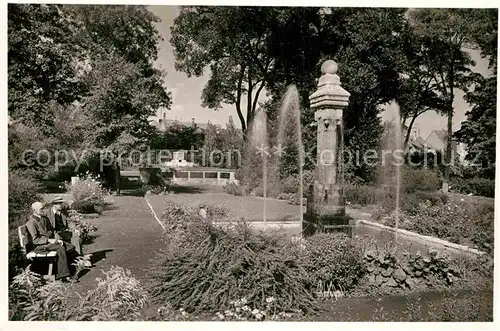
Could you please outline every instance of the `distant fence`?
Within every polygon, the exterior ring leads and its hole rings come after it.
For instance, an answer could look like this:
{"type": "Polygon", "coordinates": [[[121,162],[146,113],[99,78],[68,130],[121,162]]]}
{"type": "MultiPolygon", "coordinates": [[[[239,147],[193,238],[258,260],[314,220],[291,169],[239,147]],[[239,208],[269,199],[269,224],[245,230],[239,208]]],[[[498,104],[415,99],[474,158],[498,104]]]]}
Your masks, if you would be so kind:
{"type": "MultiPolygon", "coordinates": [[[[202,184],[223,185],[229,182],[239,183],[235,178],[235,169],[211,168],[179,168],[175,169],[162,169],[162,177],[168,179],[172,182],[178,184],[202,184]]],[[[143,182],[141,178],[139,170],[125,170],[120,172],[121,178],[121,187],[125,188],[129,186],[140,186],[143,182]]]]}

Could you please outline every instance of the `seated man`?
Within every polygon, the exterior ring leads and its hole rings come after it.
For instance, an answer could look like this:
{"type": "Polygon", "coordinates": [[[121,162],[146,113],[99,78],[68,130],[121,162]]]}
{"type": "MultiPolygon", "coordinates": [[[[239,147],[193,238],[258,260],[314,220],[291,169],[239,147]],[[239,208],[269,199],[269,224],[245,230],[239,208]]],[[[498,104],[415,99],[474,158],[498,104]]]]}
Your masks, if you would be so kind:
{"type": "Polygon", "coordinates": [[[55,232],[55,239],[61,239],[66,242],[71,242],[75,247],[77,253],[81,254],[81,247],[80,242],[79,231],[75,229],[73,224],[69,223],[66,215],[62,209],[63,199],[60,197],[56,197],[51,203],[51,208],[47,209],[46,215],[50,222],[52,228],[55,232]]]}
{"type": "Polygon", "coordinates": [[[70,275],[69,267],[70,267],[68,260],[67,254],[74,251],[74,246],[59,239],[53,239],[53,233],[50,222],[46,216],[42,214],[43,204],[40,202],[36,202],[32,204],[32,215],[26,224],[29,234],[31,235],[32,241],[35,247],[32,251],[39,253],[49,251],[57,251],[57,279],[67,280],[70,275]]]}

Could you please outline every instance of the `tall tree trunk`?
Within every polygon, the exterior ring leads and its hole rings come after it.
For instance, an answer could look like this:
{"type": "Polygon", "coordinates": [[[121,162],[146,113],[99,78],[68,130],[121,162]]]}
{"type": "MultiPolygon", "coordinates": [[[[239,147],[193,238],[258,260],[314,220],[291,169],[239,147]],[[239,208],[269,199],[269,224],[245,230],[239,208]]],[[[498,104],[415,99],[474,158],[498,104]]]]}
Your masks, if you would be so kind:
{"type": "Polygon", "coordinates": [[[240,120],[242,128],[243,136],[243,137],[246,141],[246,136],[247,126],[241,110],[241,104],[242,88],[242,84],[244,76],[245,71],[245,67],[246,66],[242,65],[240,70],[240,74],[238,83],[237,94],[236,106],[237,114],[240,120]]]}
{"type": "Polygon", "coordinates": [[[453,107],[449,106],[447,118],[447,138],[446,145],[445,162],[444,177],[443,181],[442,190],[444,193],[448,193],[449,185],[450,174],[450,170],[452,155],[452,127],[453,111],[453,107]]]}
{"type": "Polygon", "coordinates": [[[453,109],[454,93],[453,89],[454,85],[454,67],[452,62],[450,66],[449,73],[449,86],[450,90],[448,103],[447,134],[447,138],[445,159],[444,180],[443,178],[442,190],[444,193],[448,193],[449,187],[450,171],[452,156],[452,137],[453,131],[452,127],[453,113],[453,109]]]}
{"type": "MultiPolygon", "coordinates": [[[[418,115],[418,112],[416,112],[413,116],[407,129],[403,146],[403,149],[406,150],[409,140],[411,132],[412,126],[413,126],[416,119],[418,115]]],[[[404,120],[403,123],[404,125],[404,120]]]]}
{"type": "Polygon", "coordinates": [[[248,82],[247,101],[247,115],[246,119],[247,125],[247,130],[251,128],[251,124],[253,120],[254,114],[252,111],[252,96],[253,90],[252,79],[250,70],[249,66],[248,73],[248,82]]]}

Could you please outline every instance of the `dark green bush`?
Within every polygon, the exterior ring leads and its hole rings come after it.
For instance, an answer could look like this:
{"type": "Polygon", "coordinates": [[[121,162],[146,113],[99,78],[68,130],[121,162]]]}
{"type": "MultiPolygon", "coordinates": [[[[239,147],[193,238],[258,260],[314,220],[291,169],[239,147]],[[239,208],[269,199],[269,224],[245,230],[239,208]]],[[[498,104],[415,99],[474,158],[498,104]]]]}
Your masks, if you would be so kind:
{"type": "Polygon", "coordinates": [[[9,181],[8,186],[8,197],[9,224],[12,228],[16,228],[27,220],[26,217],[29,216],[31,204],[36,201],[41,199],[40,195],[42,191],[40,184],[35,179],[35,178],[25,171],[10,171],[8,178],[9,181]]]}
{"type": "MultiPolygon", "coordinates": [[[[287,177],[281,181],[281,193],[293,193],[295,194],[299,192],[300,183],[300,179],[298,174],[294,174],[287,177]]],[[[308,170],[303,171],[303,183],[304,195],[308,190],[309,186],[313,184],[315,179],[315,172],[308,170]]]]}
{"type": "Polygon", "coordinates": [[[353,240],[342,233],[323,233],[309,237],[305,244],[305,251],[306,259],[309,263],[307,270],[313,282],[316,282],[317,286],[323,286],[337,290],[347,291],[353,288],[365,274],[365,270],[362,251],[354,245],[353,240]]]}
{"type": "Polygon", "coordinates": [[[346,185],[344,188],[344,192],[345,200],[351,204],[357,206],[364,206],[377,204],[388,194],[385,190],[381,188],[377,188],[373,186],[365,185],[346,185]]]}
{"type": "Polygon", "coordinates": [[[224,184],[223,188],[226,193],[237,196],[241,196],[245,195],[245,192],[244,187],[240,186],[233,182],[226,182],[228,183],[224,184]]]}
{"type": "Polygon", "coordinates": [[[402,173],[402,178],[401,182],[405,193],[412,193],[418,191],[435,191],[441,188],[441,180],[439,175],[437,171],[424,169],[417,169],[408,167],[404,167],[402,173]]]}
{"type": "Polygon", "coordinates": [[[25,268],[26,260],[19,244],[19,240],[17,228],[26,222],[30,213],[31,204],[36,201],[41,199],[40,194],[42,190],[40,185],[30,173],[26,171],[17,170],[9,172],[8,181],[8,213],[9,235],[8,239],[9,247],[9,279],[16,275],[20,268],[25,268]]]}
{"type": "Polygon", "coordinates": [[[9,231],[8,243],[9,245],[8,258],[9,280],[10,280],[19,273],[22,269],[26,267],[27,261],[24,252],[23,252],[19,243],[19,238],[17,229],[13,229],[9,231]]]}
{"type": "Polygon", "coordinates": [[[455,192],[463,194],[471,194],[479,196],[489,197],[493,198],[495,194],[495,180],[485,178],[475,177],[470,179],[456,178],[452,180],[450,189],[455,192]]]}
{"type": "MultiPolygon", "coordinates": [[[[419,208],[419,203],[427,203],[431,206],[440,206],[447,203],[448,199],[447,195],[439,191],[429,192],[415,191],[411,193],[401,193],[399,203],[399,208],[402,212],[413,215],[418,214],[419,208]]],[[[391,214],[392,212],[396,210],[396,193],[394,192],[386,191],[385,196],[381,197],[379,204],[385,215],[391,214]]]]}
{"type": "Polygon", "coordinates": [[[440,191],[429,192],[419,191],[415,191],[409,194],[403,194],[401,198],[400,206],[401,210],[407,213],[413,214],[418,213],[419,203],[429,203],[430,206],[440,206],[446,204],[448,200],[448,196],[440,191]]]}

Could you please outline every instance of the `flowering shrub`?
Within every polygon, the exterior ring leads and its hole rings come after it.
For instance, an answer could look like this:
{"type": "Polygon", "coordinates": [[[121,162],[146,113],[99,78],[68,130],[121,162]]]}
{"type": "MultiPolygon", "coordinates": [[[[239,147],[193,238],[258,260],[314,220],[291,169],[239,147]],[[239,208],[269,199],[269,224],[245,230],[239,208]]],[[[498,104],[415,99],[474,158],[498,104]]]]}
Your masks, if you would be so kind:
{"type": "Polygon", "coordinates": [[[97,286],[80,299],[78,311],[75,311],[75,320],[92,320],[97,321],[114,320],[137,320],[141,318],[141,315],[147,303],[147,293],[142,287],[138,279],[132,276],[130,271],[120,267],[112,266],[108,272],[103,271],[105,278],[96,278],[97,286]]]}
{"type": "Polygon", "coordinates": [[[9,171],[8,180],[8,216],[9,224],[12,228],[16,228],[27,220],[24,219],[30,214],[30,207],[32,203],[40,199],[41,188],[40,185],[31,174],[26,171],[9,171]]]}
{"type": "Polygon", "coordinates": [[[107,205],[111,203],[109,194],[103,187],[98,177],[93,176],[88,172],[78,180],[74,185],[66,184],[67,191],[71,194],[73,202],[72,208],[73,208],[79,212],[86,213],[101,213],[107,205]]]}
{"type": "Polygon", "coordinates": [[[469,179],[460,178],[453,180],[450,189],[456,192],[464,194],[472,194],[481,196],[490,197],[494,198],[495,188],[495,180],[484,178],[477,177],[469,179]]]}
{"type": "Polygon", "coordinates": [[[76,231],[83,243],[89,242],[92,238],[92,233],[97,232],[97,227],[93,224],[89,222],[83,220],[83,218],[81,214],[75,210],[71,209],[72,210],[68,210],[68,222],[72,223],[72,225],[76,231]]]}
{"type": "Polygon", "coordinates": [[[143,310],[147,302],[147,294],[142,288],[139,281],[133,277],[129,271],[119,267],[112,266],[109,271],[103,271],[105,278],[96,278],[97,285],[76,301],[72,300],[73,290],[73,283],[67,284],[60,282],[53,282],[45,283],[35,274],[27,268],[20,275],[16,276],[10,286],[9,305],[10,319],[15,320],[74,320],[78,321],[93,320],[101,321],[108,320],[136,320],[141,318],[143,310]]]}

